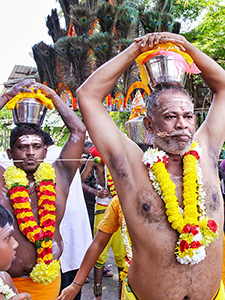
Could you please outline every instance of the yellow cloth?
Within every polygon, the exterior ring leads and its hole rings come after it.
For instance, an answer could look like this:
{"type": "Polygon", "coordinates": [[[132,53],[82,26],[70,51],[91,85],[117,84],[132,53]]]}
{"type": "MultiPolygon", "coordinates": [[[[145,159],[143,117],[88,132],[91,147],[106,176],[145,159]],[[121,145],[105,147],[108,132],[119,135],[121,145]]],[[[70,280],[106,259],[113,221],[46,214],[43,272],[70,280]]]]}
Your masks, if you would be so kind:
{"type": "Polygon", "coordinates": [[[124,281],[122,293],[121,300],[139,300],[141,299],[137,297],[133,292],[130,286],[129,285],[128,281],[128,277],[126,277],[125,281],[124,281]]]}
{"type": "Polygon", "coordinates": [[[225,300],[225,296],[224,287],[223,281],[221,279],[219,290],[214,296],[211,300],[225,300]]]}
{"type": "MultiPolygon", "coordinates": [[[[116,264],[118,268],[123,268],[124,262],[124,250],[125,252],[123,241],[120,225],[118,222],[118,213],[117,216],[117,223],[119,224],[114,224],[116,223],[114,218],[116,218],[116,214],[112,219],[112,223],[110,221],[109,225],[106,225],[104,219],[103,221],[103,228],[101,224],[98,228],[99,223],[103,220],[103,215],[105,219],[105,214],[106,214],[107,219],[112,206],[109,204],[104,215],[103,213],[99,213],[95,215],[94,235],[97,231],[99,229],[104,232],[109,233],[113,233],[112,237],[111,237],[109,242],[99,257],[95,264],[95,267],[99,268],[99,269],[103,267],[106,262],[108,254],[109,248],[110,250],[111,246],[114,254],[114,259],[116,264]],[[112,224],[112,229],[111,230],[111,226],[112,224]],[[108,209],[109,206],[109,211],[108,209]]],[[[96,203],[95,208],[96,211],[101,211],[105,209],[106,207],[96,203]]],[[[118,197],[116,196],[111,200],[110,204],[112,202],[115,197],[118,197]]]]}
{"type": "Polygon", "coordinates": [[[33,282],[33,281],[30,277],[22,278],[20,277],[16,278],[12,278],[15,285],[19,293],[26,292],[30,294],[32,298],[32,300],[55,300],[59,294],[61,283],[61,276],[59,271],[59,276],[55,277],[57,278],[49,284],[48,285],[44,285],[33,282]]]}
{"type": "MultiPolygon", "coordinates": [[[[123,287],[122,296],[121,295],[121,300],[142,300],[139,298],[135,295],[130,287],[128,282],[128,278],[126,277],[123,287]]],[[[211,300],[225,300],[225,298],[224,285],[222,279],[220,285],[219,289],[211,300]]]]}
{"type": "Polygon", "coordinates": [[[113,233],[117,231],[122,225],[123,214],[122,209],[119,202],[118,196],[115,196],[110,202],[104,214],[104,216],[100,222],[97,228],[104,232],[109,233],[113,233]]]}

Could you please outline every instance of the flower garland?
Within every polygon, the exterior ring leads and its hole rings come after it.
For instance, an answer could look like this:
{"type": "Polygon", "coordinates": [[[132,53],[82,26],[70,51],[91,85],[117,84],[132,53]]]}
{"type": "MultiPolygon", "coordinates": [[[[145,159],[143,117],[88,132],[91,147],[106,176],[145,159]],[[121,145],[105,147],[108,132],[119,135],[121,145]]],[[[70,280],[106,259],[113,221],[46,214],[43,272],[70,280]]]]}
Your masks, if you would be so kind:
{"type": "Polygon", "coordinates": [[[37,250],[37,263],[30,274],[31,279],[35,282],[43,284],[47,284],[54,280],[58,275],[60,268],[59,261],[53,260],[52,247],[52,239],[55,229],[55,221],[56,217],[55,210],[55,200],[56,196],[55,189],[55,172],[53,167],[48,163],[41,163],[34,174],[34,178],[36,183],[36,188],[38,196],[38,202],[39,226],[34,217],[29,198],[29,190],[28,192],[29,182],[24,171],[14,166],[9,166],[6,170],[4,174],[5,181],[8,192],[20,230],[26,238],[36,246],[37,250]]]}
{"type": "Polygon", "coordinates": [[[5,282],[2,279],[2,278],[0,278],[0,293],[5,295],[5,299],[7,300],[16,295],[17,294],[13,291],[14,290],[7,285],[3,283],[5,282]]]}
{"type": "Polygon", "coordinates": [[[111,175],[108,168],[107,169],[107,186],[109,187],[111,195],[114,196],[118,195],[117,194],[114,183],[112,179],[111,175]]]}
{"type": "Polygon", "coordinates": [[[171,180],[166,168],[167,160],[168,157],[164,151],[156,149],[150,149],[144,153],[143,160],[144,164],[148,167],[150,179],[155,190],[165,203],[166,213],[168,220],[171,224],[171,227],[179,232],[179,238],[175,250],[177,261],[182,264],[186,264],[190,263],[192,265],[204,260],[206,255],[205,248],[218,237],[218,225],[213,219],[206,217],[205,204],[205,193],[203,189],[202,174],[198,160],[201,154],[201,150],[197,142],[193,142],[188,152],[183,155],[183,201],[184,209],[179,208],[178,200],[175,191],[176,186],[171,180]]]}
{"type": "MultiPolygon", "coordinates": [[[[124,247],[125,247],[124,268],[123,269],[120,273],[120,277],[123,283],[128,273],[128,271],[132,258],[132,246],[129,234],[127,229],[126,222],[124,217],[123,215],[122,221],[122,225],[121,229],[124,247]]],[[[114,183],[112,179],[111,175],[108,168],[107,169],[107,185],[109,186],[110,192],[113,196],[116,196],[117,194],[114,183]]]]}

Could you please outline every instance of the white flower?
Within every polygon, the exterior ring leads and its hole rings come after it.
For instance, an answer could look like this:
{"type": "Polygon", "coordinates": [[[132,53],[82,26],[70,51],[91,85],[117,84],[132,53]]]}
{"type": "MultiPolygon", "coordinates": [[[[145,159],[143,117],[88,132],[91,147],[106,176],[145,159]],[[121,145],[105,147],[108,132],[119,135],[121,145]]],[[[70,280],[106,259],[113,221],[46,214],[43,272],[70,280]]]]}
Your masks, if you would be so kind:
{"type": "Polygon", "coordinates": [[[179,255],[176,255],[177,261],[182,264],[189,264],[193,265],[198,263],[205,259],[206,255],[205,247],[203,246],[201,246],[201,247],[197,249],[193,249],[193,254],[195,254],[191,257],[188,255],[182,258],[179,257],[179,255]]]}
{"type": "Polygon", "coordinates": [[[201,241],[203,239],[203,235],[201,233],[199,227],[198,229],[199,233],[193,236],[193,241],[201,241]]]}
{"type": "Polygon", "coordinates": [[[167,159],[168,157],[168,156],[164,151],[160,150],[156,149],[158,148],[152,149],[150,148],[144,153],[143,158],[142,160],[146,166],[148,164],[149,164],[151,169],[153,165],[156,161],[157,163],[159,158],[162,162],[164,156],[166,156],[167,159]]]}
{"type": "Polygon", "coordinates": [[[192,256],[191,260],[192,258],[191,265],[193,265],[200,262],[201,261],[205,259],[206,255],[205,247],[203,246],[199,247],[201,248],[196,249],[192,252],[194,252],[193,258],[192,256]]]}
{"type": "Polygon", "coordinates": [[[5,295],[5,299],[7,300],[9,299],[15,295],[17,294],[7,285],[5,284],[4,283],[1,277],[0,279],[0,293],[1,293],[5,295]]]}

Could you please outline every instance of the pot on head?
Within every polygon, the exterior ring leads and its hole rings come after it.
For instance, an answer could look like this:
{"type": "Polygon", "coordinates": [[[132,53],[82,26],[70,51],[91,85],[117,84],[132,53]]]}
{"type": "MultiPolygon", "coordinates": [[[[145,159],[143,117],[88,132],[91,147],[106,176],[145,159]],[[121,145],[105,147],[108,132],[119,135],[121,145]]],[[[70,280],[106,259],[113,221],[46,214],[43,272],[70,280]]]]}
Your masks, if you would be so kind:
{"type": "Polygon", "coordinates": [[[145,64],[144,63],[147,74],[148,74],[151,87],[154,89],[159,85],[164,85],[173,84],[177,85],[184,86],[186,80],[187,74],[183,68],[178,64],[172,56],[158,55],[157,56],[150,58],[145,64]]]}
{"type": "Polygon", "coordinates": [[[15,124],[22,123],[32,123],[40,125],[43,123],[47,110],[46,106],[35,99],[33,98],[24,98],[23,101],[17,102],[17,108],[12,109],[13,118],[15,124]]]}

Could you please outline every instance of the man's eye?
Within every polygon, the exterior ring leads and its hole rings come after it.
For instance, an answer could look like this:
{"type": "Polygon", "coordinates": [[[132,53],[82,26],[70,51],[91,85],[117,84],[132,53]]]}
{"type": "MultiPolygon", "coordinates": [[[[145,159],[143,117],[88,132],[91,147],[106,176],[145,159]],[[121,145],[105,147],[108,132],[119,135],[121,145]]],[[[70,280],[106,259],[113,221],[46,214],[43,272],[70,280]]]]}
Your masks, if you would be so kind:
{"type": "Polygon", "coordinates": [[[187,115],[186,118],[191,119],[194,117],[191,115],[187,115]]]}
{"type": "Polygon", "coordinates": [[[171,119],[176,118],[175,116],[166,116],[167,119],[171,119]]]}

